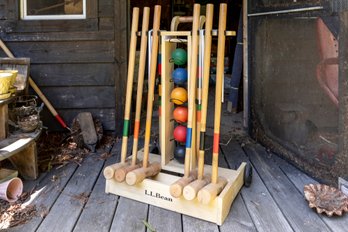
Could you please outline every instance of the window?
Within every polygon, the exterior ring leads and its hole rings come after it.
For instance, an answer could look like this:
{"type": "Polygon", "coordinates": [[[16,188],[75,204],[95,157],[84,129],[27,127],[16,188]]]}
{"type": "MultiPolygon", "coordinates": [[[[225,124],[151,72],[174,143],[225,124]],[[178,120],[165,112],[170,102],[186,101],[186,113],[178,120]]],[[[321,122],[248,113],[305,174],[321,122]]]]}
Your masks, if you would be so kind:
{"type": "Polygon", "coordinates": [[[86,0],[21,0],[21,19],[26,20],[47,20],[68,19],[86,19],[86,0]]]}

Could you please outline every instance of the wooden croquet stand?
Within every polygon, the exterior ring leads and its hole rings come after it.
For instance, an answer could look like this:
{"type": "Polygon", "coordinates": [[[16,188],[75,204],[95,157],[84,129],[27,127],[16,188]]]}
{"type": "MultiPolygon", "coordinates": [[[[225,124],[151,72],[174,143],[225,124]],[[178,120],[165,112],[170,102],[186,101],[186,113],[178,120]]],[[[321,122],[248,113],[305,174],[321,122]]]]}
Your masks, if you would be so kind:
{"type": "MultiPolygon", "coordinates": [[[[161,104],[160,127],[160,145],[161,155],[153,154],[149,153],[149,163],[157,162],[161,163],[162,171],[154,177],[146,178],[140,183],[133,186],[129,185],[125,182],[117,182],[114,178],[106,179],[106,193],[110,193],[173,211],[222,225],[230,210],[233,201],[244,184],[244,175],[246,167],[246,163],[242,163],[237,170],[233,170],[219,167],[218,170],[219,176],[226,178],[227,184],[219,195],[208,204],[203,204],[199,202],[197,198],[190,201],[185,199],[183,196],[176,198],[172,197],[170,193],[170,186],[184,175],[184,165],[177,162],[174,158],[174,151],[175,145],[172,136],[174,128],[174,124],[171,113],[174,108],[173,104],[170,100],[170,93],[174,86],[170,77],[173,70],[173,64],[169,62],[171,53],[176,47],[176,43],[186,43],[189,51],[191,44],[191,33],[184,31],[161,31],[161,47],[162,67],[161,88],[160,92],[161,98],[161,104]]],[[[209,175],[212,169],[210,165],[205,165],[204,171],[209,175]]],[[[138,158],[142,160],[143,149],[138,151],[138,158]]],[[[195,159],[191,160],[191,168],[194,169],[195,159]]],[[[227,32],[228,35],[235,35],[235,32],[227,32]]]]}
{"type": "MultiPolygon", "coordinates": [[[[174,161],[172,161],[166,165],[162,166],[162,171],[165,170],[173,172],[173,174],[169,174],[162,172],[155,176],[144,180],[140,183],[134,186],[131,186],[124,182],[118,182],[113,179],[106,179],[106,193],[110,193],[166,209],[218,224],[218,225],[222,225],[230,210],[233,201],[244,184],[244,172],[246,163],[242,163],[237,170],[219,168],[219,175],[225,177],[228,182],[222,192],[212,201],[208,204],[200,204],[197,199],[190,201],[186,200],[182,195],[180,198],[173,198],[169,192],[170,185],[172,184],[180,178],[179,174],[183,174],[183,167],[184,166],[174,161]]],[[[160,156],[155,154],[150,154],[150,161],[153,162],[157,161],[160,162],[160,156]]],[[[211,168],[210,165],[206,165],[205,168],[208,174],[211,168]]],[[[138,151],[139,158],[141,159],[142,151],[138,151]]]]}

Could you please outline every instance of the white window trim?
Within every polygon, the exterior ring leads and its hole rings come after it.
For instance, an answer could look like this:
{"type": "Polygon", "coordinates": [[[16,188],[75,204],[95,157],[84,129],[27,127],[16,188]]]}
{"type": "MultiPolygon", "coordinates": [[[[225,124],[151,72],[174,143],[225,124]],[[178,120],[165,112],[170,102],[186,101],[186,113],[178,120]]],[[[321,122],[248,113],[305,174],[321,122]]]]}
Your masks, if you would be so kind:
{"type": "Polygon", "coordinates": [[[27,0],[21,0],[20,3],[21,15],[21,19],[24,20],[52,20],[77,19],[86,19],[86,11],[87,13],[86,6],[86,0],[82,0],[83,2],[83,14],[74,14],[68,15],[70,14],[64,15],[27,15],[27,0]]]}

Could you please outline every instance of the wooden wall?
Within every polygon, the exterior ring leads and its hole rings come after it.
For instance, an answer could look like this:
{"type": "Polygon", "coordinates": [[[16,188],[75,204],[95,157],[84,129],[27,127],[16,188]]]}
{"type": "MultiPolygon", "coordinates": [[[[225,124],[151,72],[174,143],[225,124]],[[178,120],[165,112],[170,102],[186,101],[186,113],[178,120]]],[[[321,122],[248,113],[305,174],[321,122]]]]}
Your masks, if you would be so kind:
{"type": "MultiPolygon", "coordinates": [[[[126,78],[128,37],[127,23],[128,15],[128,1],[116,0],[88,0],[87,20],[54,20],[44,21],[40,20],[28,21],[20,21],[19,0],[2,0],[0,4],[0,36],[16,57],[29,57],[31,61],[30,73],[32,78],[37,84],[59,113],[69,125],[78,112],[87,111],[91,112],[102,121],[105,130],[116,131],[117,134],[121,134],[122,125],[124,94],[126,78]]],[[[44,124],[51,130],[60,130],[60,126],[48,112],[43,112],[44,124]]],[[[0,57],[7,56],[0,51],[0,57]]]]}

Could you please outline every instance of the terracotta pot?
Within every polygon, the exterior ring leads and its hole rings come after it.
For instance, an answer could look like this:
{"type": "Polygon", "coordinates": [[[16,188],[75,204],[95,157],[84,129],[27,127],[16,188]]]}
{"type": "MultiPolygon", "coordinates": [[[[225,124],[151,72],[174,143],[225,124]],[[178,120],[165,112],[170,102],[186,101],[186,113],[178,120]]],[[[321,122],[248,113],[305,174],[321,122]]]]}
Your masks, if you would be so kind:
{"type": "Polygon", "coordinates": [[[0,184],[0,198],[9,202],[15,202],[23,192],[23,184],[20,178],[16,177],[8,181],[1,183],[0,184]]]}

